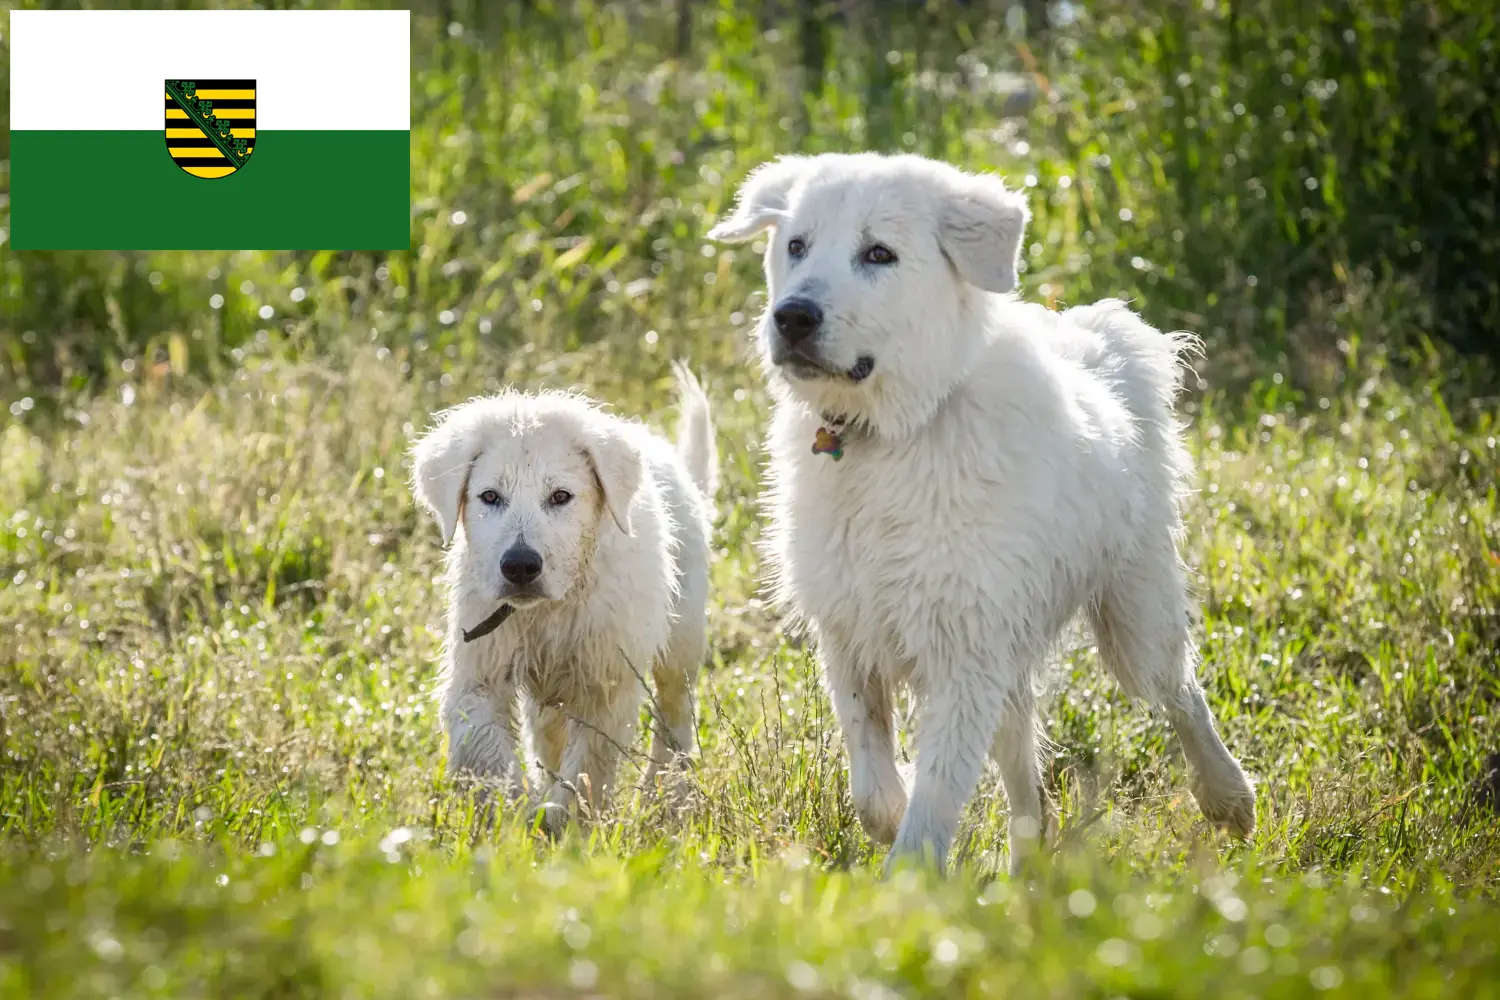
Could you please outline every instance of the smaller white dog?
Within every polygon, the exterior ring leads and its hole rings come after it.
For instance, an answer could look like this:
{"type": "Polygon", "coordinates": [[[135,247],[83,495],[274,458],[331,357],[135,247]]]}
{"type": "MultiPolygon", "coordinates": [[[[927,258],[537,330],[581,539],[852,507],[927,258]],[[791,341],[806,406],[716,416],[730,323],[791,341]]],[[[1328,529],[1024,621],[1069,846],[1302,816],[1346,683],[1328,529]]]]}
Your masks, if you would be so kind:
{"type": "Polygon", "coordinates": [[[786,157],[757,169],[743,185],[735,210],[709,236],[740,242],[770,230],[764,261],[770,302],[759,328],[759,344],[776,402],[770,437],[770,546],[782,600],[810,622],[849,754],[853,802],[867,831],[900,856],[929,853],[942,863],[988,755],[998,763],[1009,804],[1012,866],[1050,825],[1038,748],[1034,686],[1067,621],[1082,612],[1093,628],[1103,661],[1125,690],[1163,710],[1183,744],[1196,799],[1208,820],[1247,835],[1254,826],[1254,793],[1240,766],[1222,743],[1198,680],[1184,568],[1177,553],[1181,498],[1192,470],[1173,410],[1185,337],[1161,335],[1116,301],[1054,313],[1013,296],[1028,205],[994,176],[972,175],[918,156],[786,157]],[[892,695],[902,683],[915,691],[922,706],[910,794],[893,758],[892,695]]]}
{"type": "Polygon", "coordinates": [[[597,805],[612,785],[621,750],[629,745],[642,701],[644,672],[651,672],[662,726],[656,726],[647,781],[694,745],[693,685],[706,651],[710,505],[716,478],[716,453],[707,398],[690,371],[677,365],[681,417],[676,448],[637,423],[614,417],[580,395],[557,392],[532,394],[510,391],[454,407],[414,446],[414,493],[440,525],[448,553],[450,603],[440,710],[448,739],[448,773],[473,775],[513,796],[521,791],[525,774],[514,741],[514,708],[519,700],[534,757],[546,774],[542,821],[550,833],[560,832],[577,793],[597,805]]]}

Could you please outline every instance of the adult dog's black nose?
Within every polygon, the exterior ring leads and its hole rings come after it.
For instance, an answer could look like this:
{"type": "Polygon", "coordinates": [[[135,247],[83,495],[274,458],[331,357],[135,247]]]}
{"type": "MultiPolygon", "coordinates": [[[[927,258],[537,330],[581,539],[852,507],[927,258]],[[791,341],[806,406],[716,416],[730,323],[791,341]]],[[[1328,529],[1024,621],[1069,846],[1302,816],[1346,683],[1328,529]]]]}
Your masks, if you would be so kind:
{"type": "Polygon", "coordinates": [[[542,555],[525,544],[518,544],[507,550],[502,559],[500,568],[503,576],[507,581],[518,586],[530,584],[541,575],[543,567],[542,555]]]}
{"type": "Polygon", "coordinates": [[[774,311],[773,316],[779,334],[789,344],[795,344],[807,339],[819,330],[823,321],[823,312],[817,304],[805,298],[790,298],[781,303],[774,311]]]}

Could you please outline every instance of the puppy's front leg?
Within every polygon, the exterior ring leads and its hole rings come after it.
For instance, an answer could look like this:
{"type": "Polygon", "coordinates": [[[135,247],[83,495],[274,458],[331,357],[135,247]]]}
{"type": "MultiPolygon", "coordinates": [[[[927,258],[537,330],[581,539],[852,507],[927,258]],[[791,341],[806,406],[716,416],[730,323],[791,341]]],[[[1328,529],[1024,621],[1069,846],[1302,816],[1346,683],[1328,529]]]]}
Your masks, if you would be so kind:
{"type": "Polygon", "coordinates": [[[824,638],[820,642],[820,656],[831,698],[844,736],[850,763],[850,787],[854,808],[868,836],[877,843],[889,845],[894,839],[907,807],[907,792],[895,761],[892,701],[889,686],[877,671],[859,666],[844,644],[824,638]]]}
{"type": "Polygon", "coordinates": [[[567,740],[559,770],[542,806],[542,825],[549,835],[559,836],[567,825],[571,805],[578,794],[585,796],[592,810],[600,807],[613,787],[619,758],[629,745],[633,720],[640,707],[635,685],[621,684],[608,691],[597,691],[568,703],[567,740]]]}
{"type": "Polygon", "coordinates": [[[561,767],[562,756],[567,736],[565,712],[556,704],[539,704],[534,697],[529,696],[523,688],[520,692],[520,699],[536,764],[542,773],[555,774],[561,767]]]}
{"type": "Polygon", "coordinates": [[[450,645],[447,679],[441,697],[441,716],[448,740],[447,770],[450,776],[467,775],[478,779],[488,788],[498,788],[509,798],[514,798],[522,789],[523,773],[516,754],[513,725],[515,690],[513,672],[508,664],[495,670],[487,661],[496,652],[487,645],[482,650],[450,645]]]}

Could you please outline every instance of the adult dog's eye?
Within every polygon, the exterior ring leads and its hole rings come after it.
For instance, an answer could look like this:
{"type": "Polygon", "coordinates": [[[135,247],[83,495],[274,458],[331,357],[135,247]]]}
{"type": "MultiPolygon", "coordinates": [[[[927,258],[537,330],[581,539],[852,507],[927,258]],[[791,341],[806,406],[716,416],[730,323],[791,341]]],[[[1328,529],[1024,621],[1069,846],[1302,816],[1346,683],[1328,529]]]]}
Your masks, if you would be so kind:
{"type": "Polygon", "coordinates": [[[893,251],[883,245],[875,244],[867,249],[863,255],[863,260],[867,263],[877,265],[887,265],[895,263],[897,258],[893,251]]]}
{"type": "Polygon", "coordinates": [[[551,495],[549,500],[552,506],[559,507],[563,506],[570,502],[574,496],[572,493],[564,489],[557,489],[551,495]]]}
{"type": "Polygon", "coordinates": [[[805,256],[807,249],[805,242],[802,239],[794,239],[790,240],[787,246],[787,251],[789,256],[800,259],[805,256]]]}
{"type": "Polygon", "coordinates": [[[501,497],[496,490],[491,489],[483,492],[479,495],[479,499],[488,506],[498,506],[503,502],[501,497]]]}

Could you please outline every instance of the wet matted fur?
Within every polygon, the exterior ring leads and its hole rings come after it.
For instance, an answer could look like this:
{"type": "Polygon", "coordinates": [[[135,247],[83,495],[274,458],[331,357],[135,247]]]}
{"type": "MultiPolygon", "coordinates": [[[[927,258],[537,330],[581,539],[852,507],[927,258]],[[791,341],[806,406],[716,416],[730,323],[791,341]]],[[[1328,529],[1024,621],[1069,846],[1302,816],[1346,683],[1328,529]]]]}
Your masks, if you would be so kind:
{"type": "Polygon", "coordinates": [[[613,784],[620,753],[630,742],[650,673],[658,719],[647,779],[694,746],[693,685],[706,653],[710,507],[716,474],[716,453],[707,398],[689,371],[677,366],[682,415],[675,447],[640,424],[610,415],[582,396],[562,392],[510,393],[476,399],[443,413],[413,449],[413,491],[439,524],[448,550],[449,616],[440,699],[450,773],[472,775],[515,796],[525,787],[545,789],[543,822],[554,834],[562,827],[577,793],[601,798],[613,784]],[[512,719],[519,703],[534,762],[529,776],[516,750],[512,719]],[[515,611],[495,630],[465,642],[503,603],[515,611]]]}

